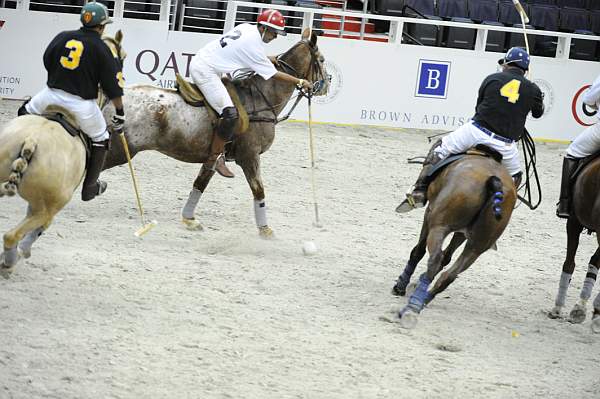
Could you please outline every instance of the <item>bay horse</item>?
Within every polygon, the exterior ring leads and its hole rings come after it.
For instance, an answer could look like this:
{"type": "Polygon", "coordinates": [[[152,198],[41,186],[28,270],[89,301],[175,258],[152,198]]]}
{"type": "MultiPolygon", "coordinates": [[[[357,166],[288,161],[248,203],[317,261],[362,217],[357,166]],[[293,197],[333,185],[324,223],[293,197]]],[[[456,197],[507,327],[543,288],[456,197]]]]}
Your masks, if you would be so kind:
{"type": "MultiPolygon", "coordinates": [[[[154,150],[180,161],[191,163],[204,163],[208,157],[214,128],[206,108],[188,105],[176,90],[159,88],[148,85],[135,85],[125,88],[126,129],[129,149],[132,156],[141,151],[154,150]]],[[[296,89],[293,85],[273,79],[266,80],[256,75],[243,81],[238,87],[238,94],[249,115],[249,129],[244,133],[235,137],[233,148],[228,154],[242,169],[254,197],[255,206],[265,207],[265,193],[260,171],[260,155],[269,149],[275,137],[275,127],[278,117],[296,89]]],[[[286,52],[278,57],[278,68],[299,78],[323,82],[315,95],[326,95],[329,84],[323,58],[316,44],[318,36],[305,28],[300,40],[286,52]]],[[[193,215],[198,202],[214,174],[214,170],[202,167],[194,182],[192,191],[182,212],[182,221],[189,230],[202,230],[202,225],[193,215]]],[[[126,163],[126,158],[121,143],[113,143],[105,164],[105,169],[126,163]]],[[[260,236],[269,238],[273,233],[266,220],[255,211],[255,217],[260,236]]],[[[106,118],[113,113],[112,107],[108,106],[104,111],[106,118]]]]}
{"type": "MultiPolygon", "coordinates": [[[[569,315],[569,321],[576,323],[581,323],[585,320],[587,302],[590,298],[600,264],[600,238],[598,234],[600,227],[600,156],[584,165],[576,177],[572,189],[572,204],[571,213],[566,223],[567,237],[567,250],[554,308],[547,314],[551,318],[562,318],[562,311],[566,301],[566,295],[575,266],[575,257],[579,243],[579,237],[585,227],[591,232],[596,232],[596,236],[599,246],[589,261],[589,268],[584,281],[579,300],[574,306],[569,315]]],[[[594,332],[600,333],[600,292],[593,301],[592,328],[594,332]]]]}
{"type": "Polygon", "coordinates": [[[398,278],[392,290],[392,294],[404,297],[408,285],[418,263],[424,256],[427,249],[429,256],[426,270],[420,277],[416,289],[409,299],[407,304],[399,313],[400,321],[404,328],[412,328],[416,325],[419,312],[437,295],[443,291],[484,252],[493,247],[505,229],[510,219],[517,198],[513,180],[506,169],[497,161],[490,157],[479,155],[469,155],[447,165],[430,183],[427,192],[428,204],[426,208],[418,243],[412,250],[408,261],[402,273],[398,278]],[[450,269],[442,273],[430,291],[429,287],[442,268],[450,263],[453,253],[466,241],[465,247],[450,269]],[[447,247],[443,250],[443,241],[453,233],[453,237],[447,247]]]}
{"type": "MultiPolygon", "coordinates": [[[[82,140],[78,137],[71,136],[58,122],[51,121],[42,116],[32,115],[24,115],[11,120],[0,132],[0,197],[18,194],[28,203],[27,215],[16,227],[3,235],[3,251],[0,257],[0,269],[9,270],[16,265],[21,257],[30,258],[32,245],[49,226],[55,216],[71,199],[75,190],[84,177],[86,162],[86,150],[82,140]]],[[[121,45],[123,33],[119,30],[114,37],[102,37],[113,53],[122,60],[126,57],[121,45]]]]}

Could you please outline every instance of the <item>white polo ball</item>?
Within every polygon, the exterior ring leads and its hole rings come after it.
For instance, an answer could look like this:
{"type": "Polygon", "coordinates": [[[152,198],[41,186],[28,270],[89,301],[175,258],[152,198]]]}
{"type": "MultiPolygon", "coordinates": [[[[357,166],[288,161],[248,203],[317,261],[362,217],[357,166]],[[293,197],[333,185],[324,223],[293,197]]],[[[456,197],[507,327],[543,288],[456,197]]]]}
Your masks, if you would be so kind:
{"type": "Polygon", "coordinates": [[[308,256],[315,255],[317,252],[317,248],[316,244],[312,241],[306,241],[303,243],[302,250],[304,255],[308,256]]]}

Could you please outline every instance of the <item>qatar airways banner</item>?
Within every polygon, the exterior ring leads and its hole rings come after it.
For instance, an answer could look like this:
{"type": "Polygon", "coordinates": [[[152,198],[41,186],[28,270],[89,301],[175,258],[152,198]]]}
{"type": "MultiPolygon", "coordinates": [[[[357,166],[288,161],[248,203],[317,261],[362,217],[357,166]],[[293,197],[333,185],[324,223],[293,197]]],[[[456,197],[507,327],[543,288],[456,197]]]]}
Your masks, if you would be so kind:
{"type": "MultiPolygon", "coordinates": [[[[314,99],[313,119],[318,122],[371,125],[421,129],[452,130],[462,125],[473,115],[480,83],[489,74],[497,71],[497,61],[502,54],[320,37],[318,41],[319,48],[326,59],[326,67],[332,78],[329,95],[314,99]]],[[[17,10],[0,9],[0,97],[19,98],[34,94],[44,86],[46,75],[42,61],[43,52],[48,43],[59,31],[79,28],[78,16],[17,10]]],[[[151,21],[124,19],[108,26],[107,33],[114,34],[118,28],[124,32],[124,47],[128,54],[124,72],[127,84],[149,84],[165,88],[173,88],[175,72],[189,77],[189,65],[198,49],[218,36],[209,34],[169,31],[166,23],[151,21]]],[[[532,61],[532,78],[545,94],[546,112],[542,118],[529,120],[527,127],[534,137],[550,139],[572,140],[582,129],[598,120],[595,110],[590,109],[581,102],[581,95],[600,72],[600,63],[592,62],[534,57],[532,61]]],[[[299,39],[298,34],[279,38],[267,45],[268,54],[276,54],[285,51],[299,39]]],[[[292,118],[306,120],[308,115],[306,104],[302,104],[292,113],[292,118]]]]}

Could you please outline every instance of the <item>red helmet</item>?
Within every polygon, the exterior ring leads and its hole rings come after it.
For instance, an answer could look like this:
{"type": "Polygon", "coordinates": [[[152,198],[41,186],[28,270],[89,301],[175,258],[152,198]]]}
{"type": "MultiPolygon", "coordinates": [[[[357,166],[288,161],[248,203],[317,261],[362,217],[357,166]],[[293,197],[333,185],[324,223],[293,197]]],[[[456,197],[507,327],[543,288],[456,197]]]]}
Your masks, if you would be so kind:
{"type": "Polygon", "coordinates": [[[277,34],[285,36],[286,34],[284,29],[285,25],[285,20],[283,16],[279,11],[271,9],[267,9],[261,13],[258,17],[257,21],[259,25],[265,26],[276,32],[277,34]]]}

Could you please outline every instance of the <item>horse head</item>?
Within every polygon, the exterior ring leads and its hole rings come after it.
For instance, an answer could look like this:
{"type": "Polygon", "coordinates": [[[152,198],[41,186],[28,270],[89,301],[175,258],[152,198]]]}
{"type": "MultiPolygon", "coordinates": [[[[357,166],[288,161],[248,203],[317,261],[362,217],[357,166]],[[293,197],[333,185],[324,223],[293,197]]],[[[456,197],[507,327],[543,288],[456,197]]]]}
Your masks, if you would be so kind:
{"type": "Polygon", "coordinates": [[[106,35],[102,37],[103,40],[108,47],[111,51],[115,59],[116,59],[122,64],[125,59],[127,55],[122,46],[123,34],[121,30],[118,30],[114,37],[114,38],[106,35]]]}
{"type": "Polygon", "coordinates": [[[315,86],[315,90],[313,94],[319,96],[326,95],[328,91],[331,78],[326,69],[325,64],[325,58],[321,53],[317,45],[317,36],[310,28],[306,28],[303,32],[300,41],[279,57],[279,62],[287,73],[302,79],[310,80],[315,86]]]}

